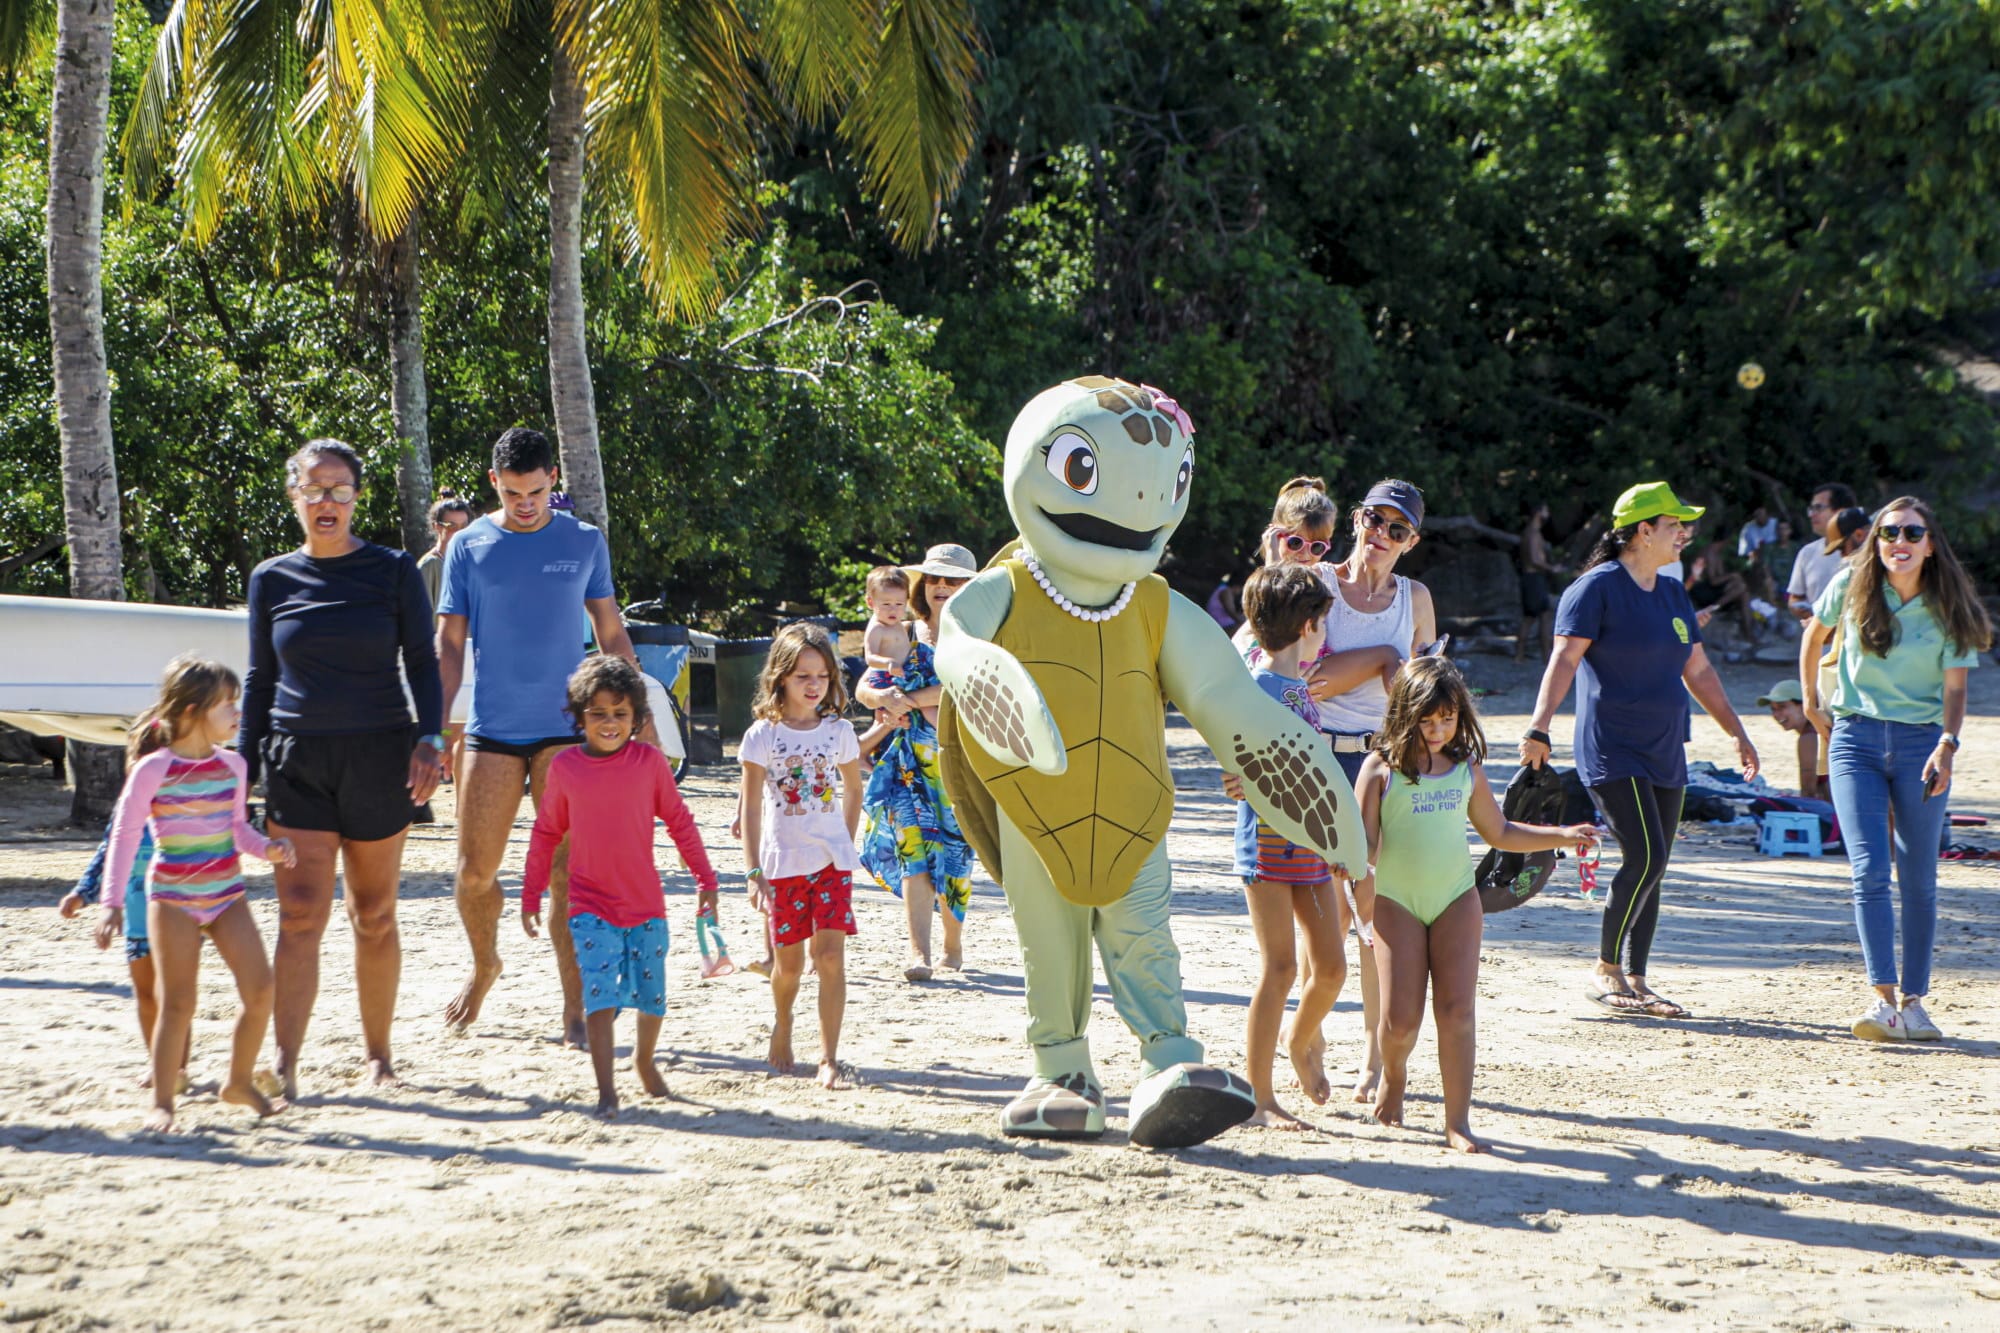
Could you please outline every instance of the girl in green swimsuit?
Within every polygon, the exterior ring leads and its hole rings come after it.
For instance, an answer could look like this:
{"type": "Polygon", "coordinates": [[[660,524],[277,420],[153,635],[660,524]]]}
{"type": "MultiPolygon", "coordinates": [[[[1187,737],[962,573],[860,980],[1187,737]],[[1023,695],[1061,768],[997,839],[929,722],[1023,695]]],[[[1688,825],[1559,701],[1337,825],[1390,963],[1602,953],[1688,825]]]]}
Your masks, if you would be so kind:
{"type": "Polygon", "coordinates": [[[1464,830],[1468,820],[1490,847],[1523,852],[1595,845],[1599,834],[1591,823],[1557,827],[1513,823],[1505,818],[1482,769],[1486,746],[1469,691],[1456,668],[1443,657],[1420,657],[1406,663],[1390,692],[1386,718],[1356,782],[1375,884],[1374,949],[1383,1003],[1378,1038],[1385,1063],[1372,1110],[1382,1124],[1401,1126],[1408,1061],[1420,1031],[1427,981],[1432,988],[1449,1146],[1467,1153],[1486,1148],[1469,1130],[1469,1108],[1475,1056],[1475,994],[1484,919],[1464,830]]]}

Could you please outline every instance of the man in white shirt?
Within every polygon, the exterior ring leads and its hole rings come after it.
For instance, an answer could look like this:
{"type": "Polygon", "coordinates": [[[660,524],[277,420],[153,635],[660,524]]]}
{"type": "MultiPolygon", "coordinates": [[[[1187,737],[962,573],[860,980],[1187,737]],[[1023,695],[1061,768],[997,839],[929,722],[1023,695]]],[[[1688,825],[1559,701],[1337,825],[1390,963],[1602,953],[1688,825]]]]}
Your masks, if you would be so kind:
{"type": "Polygon", "coordinates": [[[1749,520],[1740,530],[1737,554],[1741,559],[1750,560],[1761,546],[1775,543],[1778,538],[1778,523],[1763,506],[1759,506],[1753,510],[1749,520]]]}
{"type": "Polygon", "coordinates": [[[1829,482],[1816,487],[1808,508],[1808,516],[1815,539],[1806,543],[1795,558],[1787,589],[1787,602],[1793,614],[1801,621],[1808,619],[1820,594],[1846,561],[1842,541],[1834,525],[1835,515],[1857,503],[1854,493],[1845,483],[1829,482]]]}

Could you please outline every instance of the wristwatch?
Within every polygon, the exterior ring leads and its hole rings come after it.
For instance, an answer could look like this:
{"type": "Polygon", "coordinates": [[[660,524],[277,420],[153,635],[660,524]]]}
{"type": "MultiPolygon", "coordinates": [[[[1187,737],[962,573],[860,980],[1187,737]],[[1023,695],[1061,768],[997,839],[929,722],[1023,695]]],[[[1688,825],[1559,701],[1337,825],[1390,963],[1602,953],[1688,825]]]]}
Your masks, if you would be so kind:
{"type": "Polygon", "coordinates": [[[1948,744],[1956,752],[1961,748],[1961,741],[1957,733],[1947,732],[1942,732],[1939,739],[1941,744],[1948,744]]]}
{"type": "Polygon", "coordinates": [[[440,733],[416,737],[416,744],[428,746],[438,753],[442,754],[446,747],[445,739],[440,733]]]}

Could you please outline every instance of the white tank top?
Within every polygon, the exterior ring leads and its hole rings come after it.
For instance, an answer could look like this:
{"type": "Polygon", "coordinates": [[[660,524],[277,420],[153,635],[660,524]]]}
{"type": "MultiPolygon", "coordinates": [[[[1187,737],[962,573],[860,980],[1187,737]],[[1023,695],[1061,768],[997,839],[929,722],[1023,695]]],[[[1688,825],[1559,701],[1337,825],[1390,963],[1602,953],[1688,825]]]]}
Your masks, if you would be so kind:
{"type": "MultiPolygon", "coordinates": [[[[1410,656],[1414,635],[1414,612],[1409,578],[1395,575],[1395,593],[1390,605],[1380,612],[1366,613],[1353,608],[1335,583],[1333,604],[1327,618],[1327,648],[1335,652],[1382,646],[1392,646],[1402,659],[1410,656]]],[[[1344,693],[1319,703],[1321,728],[1334,733],[1367,733],[1378,729],[1386,717],[1387,691],[1378,675],[1344,693]]]]}

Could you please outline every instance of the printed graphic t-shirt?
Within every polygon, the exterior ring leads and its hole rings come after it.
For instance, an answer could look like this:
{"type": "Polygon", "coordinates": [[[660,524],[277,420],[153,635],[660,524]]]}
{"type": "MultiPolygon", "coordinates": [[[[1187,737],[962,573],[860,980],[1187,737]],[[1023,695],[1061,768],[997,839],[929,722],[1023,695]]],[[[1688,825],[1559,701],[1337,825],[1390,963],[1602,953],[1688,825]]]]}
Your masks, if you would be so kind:
{"type": "Polygon", "coordinates": [[[760,852],[762,868],[768,880],[810,875],[828,866],[850,873],[861,866],[840,802],[840,765],[859,761],[858,741],[852,726],[842,718],[824,718],[813,728],[803,730],[761,719],[753,723],[739,745],[739,759],[765,768],[765,784],[760,852]]]}
{"type": "Polygon", "coordinates": [[[1565,591],[1557,611],[1554,634],[1591,640],[1578,671],[1574,751],[1579,778],[1589,787],[1638,776],[1663,787],[1686,785],[1685,745],[1690,735],[1691,704],[1681,678],[1694,644],[1702,642],[1695,611],[1682,582],[1660,576],[1651,590],[1641,588],[1622,564],[1613,559],[1588,570],[1565,591]]]}
{"type": "Polygon", "coordinates": [[[575,729],[564,711],[566,681],[583,657],[591,632],[584,601],[614,596],[607,545],[599,528],[555,511],[543,527],[531,533],[510,532],[489,516],[482,516],[455,537],[447,551],[439,614],[466,616],[474,676],[467,731],[494,740],[517,743],[571,735],[575,729]]]}

